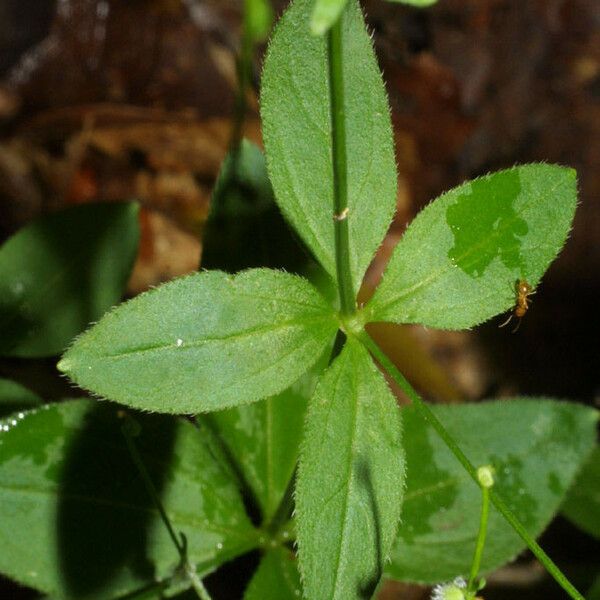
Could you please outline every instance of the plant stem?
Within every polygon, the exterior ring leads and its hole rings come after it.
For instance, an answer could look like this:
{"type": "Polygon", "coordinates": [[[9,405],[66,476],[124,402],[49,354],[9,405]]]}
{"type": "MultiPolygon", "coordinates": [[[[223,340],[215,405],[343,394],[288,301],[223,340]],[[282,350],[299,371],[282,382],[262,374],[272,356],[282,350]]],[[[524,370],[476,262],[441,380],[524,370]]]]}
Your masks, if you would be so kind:
{"type": "Polygon", "coordinates": [[[332,133],[334,216],[334,226],[337,282],[340,298],[340,307],[342,315],[352,315],[356,310],[356,306],[350,264],[348,219],[353,217],[348,212],[347,157],[344,94],[343,61],[342,15],[331,28],[327,35],[327,44],[330,94],[330,108],[332,133]]]}
{"type": "Polygon", "coordinates": [[[210,596],[197,574],[194,566],[189,562],[187,552],[187,542],[185,537],[182,533],[180,538],[178,538],[163,505],[161,500],[134,441],[132,431],[138,426],[131,417],[124,415],[126,420],[121,429],[125,438],[127,447],[133,461],[144,483],[147,492],[158,511],[172,541],[180,557],[181,564],[192,586],[201,600],[211,600],[210,596]]]}
{"type": "Polygon", "coordinates": [[[283,497],[274,514],[266,526],[266,531],[272,536],[276,534],[282,526],[288,522],[293,508],[295,484],[296,478],[297,465],[288,483],[283,497]]]}
{"type": "Polygon", "coordinates": [[[210,595],[208,591],[204,585],[201,579],[198,575],[194,566],[186,558],[185,567],[185,571],[188,578],[191,583],[193,588],[198,596],[202,600],[212,600],[210,595]]]}
{"type": "MultiPolygon", "coordinates": [[[[474,481],[480,486],[476,469],[429,407],[420,397],[409,383],[366,332],[362,331],[357,337],[409,398],[419,413],[434,429],[474,481]]],[[[532,552],[554,579],[568,594],[574,600],[585,600],[557,566],[531,536],[502,499],[492,490],[488,490],[491,502],[527,545],[532,552]]]]}
{"type": "Polygon", "coordinates": [[[482,493],[482,504],[479,530],[467,588],[467,591],[471,593],[475,592],[477,583],[476,581],[480,568],[482,556],[485,544],[489,511],[490,495],[490,488],[480,485],[482,493]]]}

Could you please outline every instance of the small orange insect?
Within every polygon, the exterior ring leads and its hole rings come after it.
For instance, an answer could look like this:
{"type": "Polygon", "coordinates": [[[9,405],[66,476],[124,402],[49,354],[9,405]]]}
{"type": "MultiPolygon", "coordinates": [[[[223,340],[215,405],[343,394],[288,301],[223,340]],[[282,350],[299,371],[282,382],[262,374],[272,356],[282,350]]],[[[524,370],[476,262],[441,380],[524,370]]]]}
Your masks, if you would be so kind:
{"type": "Polygon", "coordinates": [[[515,286],[516,296],[516,303],[513,312],[504,323],[503,323],[498,327],[504,327],[515,317],[519,320],[516,326],[513,330],[513,334],[517,331],[521,323],[522,318],[526,313],[530,304],[529,296],[535,294],[535,292],[530,284],[525,279],[519,279],[515,286]]]}

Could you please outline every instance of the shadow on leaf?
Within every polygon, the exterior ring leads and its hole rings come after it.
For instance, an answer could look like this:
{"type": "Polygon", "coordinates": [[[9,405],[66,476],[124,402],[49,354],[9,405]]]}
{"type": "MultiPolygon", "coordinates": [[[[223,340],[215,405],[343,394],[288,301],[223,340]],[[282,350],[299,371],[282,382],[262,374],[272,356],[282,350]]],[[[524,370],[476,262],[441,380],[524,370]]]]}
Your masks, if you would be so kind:
{"type": "Polygon", "coordinates": [[[360,486],[366,493],[369,503],[369,510],[373,520],[374,537],[375,563],[375,569],[371,575],[362,583],[357,591],[359,596],[363,598],[368,599],[372,597],[382,575],[383,558],[381,532],[381,518],[373,484],[371,474],[371,468],[367,461],[363,457],[359,457],[355,465],[355,473],[360,486]]]}
{"type": "MultiPolygon", "coordinates": [[[[66,587],[71,597],[82,598],[93,595],[97,597],[102,590],[118,584],[120,578],[152,581],[155,571],[147,556],[147,529],[156,515],[156,511],[127,449],[121,429],[122,421],[113,405],[104,404],[96,407],[88,413],[83,427],[74,438],[67,450],[61,477],[57,521],[61,568],[66,587]]],[[[141,433],[135,440],[154,485],[160,495],[170,468],[175,437],[175,422],[173,418],[150,415],[135,415],[141,427],[141,433]]]]}

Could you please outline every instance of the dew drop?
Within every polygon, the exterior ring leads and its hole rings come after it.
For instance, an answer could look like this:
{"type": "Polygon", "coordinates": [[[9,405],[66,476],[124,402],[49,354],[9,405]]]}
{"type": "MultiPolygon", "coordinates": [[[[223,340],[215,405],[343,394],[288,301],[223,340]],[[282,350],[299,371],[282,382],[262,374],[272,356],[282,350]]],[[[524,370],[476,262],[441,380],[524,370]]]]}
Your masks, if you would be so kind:
{"type": "Polygon", "coordinates": [[[17,420],[14,420],[14,418],[11,422],[12,425],[15,426],[17,425],[17,420]]]}
{"type": "Polygon", "coordinates": [[[22,412],[19,412],[17,416],[18,416],[19,419],[23,419],[25,416],[26,415],[22,412]]]}
{"type": "Polygon", "coordinates": [[[179,337],[176,341],[176,345],[177,347],[181,347],[183,344],[183,340],[180,338],[179,337]]]}
{"type": "Polygon", "coordinates": [[[216,546],[217,550],[221,550],[223,549],[223,545],[220,541],[216,546]]]}

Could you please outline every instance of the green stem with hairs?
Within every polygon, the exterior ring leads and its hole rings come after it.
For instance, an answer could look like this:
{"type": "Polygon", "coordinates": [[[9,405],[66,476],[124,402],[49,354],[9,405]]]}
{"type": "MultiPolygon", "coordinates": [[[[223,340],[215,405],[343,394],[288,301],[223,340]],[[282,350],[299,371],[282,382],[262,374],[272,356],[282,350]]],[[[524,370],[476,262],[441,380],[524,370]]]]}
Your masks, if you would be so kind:
{"type": "MultiPolygon", "coordinates": [[[[480,485],[477,470],[467,457],[430,408],[420,397],[410,384],[400,372],[365,331],[353,333],[395,382],[409,398],[423,419],[431,425],[470,476],[478,486],[480,485]]],[[[489,497],[492,503],[521,538],[544,567],[573,600],[585,600],[562,572],[527,531],[504,501],[493,490],[489,490],[489,497]]]]}
{"type": "Polygon", "coordinates": [[[177,536],[163,505],[158,493],[148,472],[134,440],[134,436],[139,433],[139,425],[130,416],[126,415],[122,418],[126,419],[121,428],[124,436],[129,453],[142,479],[148,494],[158,511],[172,541],[180,557],[181,565],[191,585],[201,600],[212,600],[202,581],[198,575],[194,565],[189,562],[187,551],[187,539],[183,533],[177,536]]]}
{"type": "Polygon", "coordinates": [[[348,219],[353,217],[348,211],[347,151],[346,140],[345,107],[344,96],[342,14],[327,34],[327,45],[329,80],[330,96],[330,108],[332,132],[333,192],[334,197],[333,218],[335,241],[336,273],[340,299],[340,306],[342,315],[348,316],[357,312],[350,265],[349,238],[348,219]]]}

